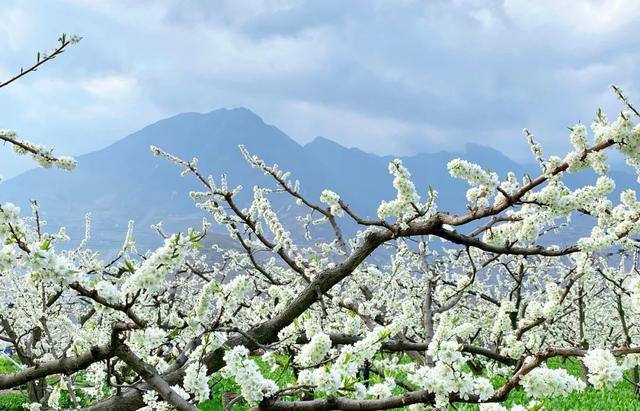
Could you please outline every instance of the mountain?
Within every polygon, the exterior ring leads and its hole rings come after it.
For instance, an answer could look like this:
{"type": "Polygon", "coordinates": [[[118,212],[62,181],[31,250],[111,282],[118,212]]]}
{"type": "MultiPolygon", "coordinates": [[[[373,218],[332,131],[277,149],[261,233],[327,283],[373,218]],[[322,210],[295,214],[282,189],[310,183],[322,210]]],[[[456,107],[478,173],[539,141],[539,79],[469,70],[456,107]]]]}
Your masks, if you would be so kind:
{"type": "MultiPolygon", "coordinates": [[[[270,164],[275,163],[301,181],[301,193],[316,201],[322,189],[334,190],[361,215],[374,215],[379,201],[396,197],[386,165],[394,157],[374,155],[354,148],[346,148],[326,138],[318,137],[306,145],[299,144],[277,128],[267,124],[247,108],[217,110],[207,113],[183,113],[154,123],[101,150],[77,157],[78,167],[73,171],[35,169],[0,184],[0,202],[11,201],[28,210],[30,199],[38,199],[43,218],[50,222],[50,231],[64,225],[74,241],[79,241],[84,232],[84,214],[91,211],[93,224],[92,247],[102,250],[117,248],[121,245],[129,218],[136,221],[136,236],[141,250],[159,243],[157,236],[148,226],[162,220],[167,231],[182,230],[190,226],[199,226],[204,213],[195,207],[188,194],[192,190],[203,190],[193,176],[181,177],[179,169],[168,161],[152,156],[148,146],[155,145],[184,159],[198,158],[201,171],[217,178],[225,173],[231,186],[242,185],[244,189],[237,199],[244,206],[252,196],[252,187],[257,184],[270,184],[269,179],[250,167],[239,152],[238,145],[242,144],[270,164]]],[[[449,178],[446,163],[456,157],[464,158],[489,168],[504,177],[509,170],[519,175],[536,173],[536,166],[518,164],[494,149],[474,144],[467,144],[461,153],[442,152],[402,157],[403,162],[410,170],[420,194],[425,197],[430,185],[439,192],[438,208],[455,212],[464,212],[466,182],[449,178]]],[[[572,185],[593,183],[596,177],[586,172],[571,177],[572,185]]],[[[290,203],[276,199],[273,204],[289,219],[295,215],[290,203]]],[[[617,172],[614,176],[621,186],[636,186],[635,179],[628,174],[617,172]]]]}

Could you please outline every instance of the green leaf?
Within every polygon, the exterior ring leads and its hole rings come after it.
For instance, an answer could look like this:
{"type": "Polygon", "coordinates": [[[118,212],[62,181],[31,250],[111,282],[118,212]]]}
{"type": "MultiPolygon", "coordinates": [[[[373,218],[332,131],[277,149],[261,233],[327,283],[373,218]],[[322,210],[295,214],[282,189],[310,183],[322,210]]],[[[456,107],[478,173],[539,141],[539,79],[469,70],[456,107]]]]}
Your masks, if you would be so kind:
{"type": "Polygon", "coordinates": [[[539,411],[543,409],[544,404],[542,403],[538,403],[531,407],[530,411],[539,411]]]}
{"type": "Polygon", "coordinates": [[[133,264],[130,260],[126,259],[125,260],[125,266],[127,271],[133,274],[135,272],[135,268],[133,264]]]}
{"type": "Polygon", "coordinates": [[[50,239],[46,239],[40,246],[41,250],[45,250],[45,251],[50,249],[51,244],[51,240],[50,239]]]}

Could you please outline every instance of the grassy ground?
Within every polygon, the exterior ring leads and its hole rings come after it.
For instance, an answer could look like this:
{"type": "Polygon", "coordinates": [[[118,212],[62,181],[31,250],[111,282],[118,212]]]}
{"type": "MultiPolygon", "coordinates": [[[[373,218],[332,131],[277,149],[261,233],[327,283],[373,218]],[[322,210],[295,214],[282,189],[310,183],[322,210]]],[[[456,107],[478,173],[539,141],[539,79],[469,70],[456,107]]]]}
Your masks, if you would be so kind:
{"type": "MultiPolygon", "coordinates": [[[[6,392],[0,395],[0,410],[5,411],[25,411],[21,404],[28,403],[28,397],[22,393],[18,392],[6,392]]],[[[18,370],[18,367],[6,358],[0,356],[0,374],[12,373],[18,370]]]]}
{"type": "MultiPolygon", "coordinates": [[[[575,410],[596,411],[640,411],[640,400],[634,396],[632,383],[624,381],[613,389],[609,390],[596,390],[592,388],[588,388],[581,392],[542,401],[547,411],[571,411],[575,410]]],[[[580,361],[570,358],[563,362],[558,359],[553,359],[548,362],[549,368],[564,368],[571,374],[577,377],[582,377],[583,374],[580,361]]],[[[511,392],[505,405],[509,406],[515,404],[527,404],[530,400],[521,388],[511,392]]],[[[457,409],[462,410],[477,410],[478,406],[458,406],[457,409]]],[[[494,381],[494,384],[498,384],[502,381],[494,381]]]]}
{"type": "MultiPolygon", "coordinates": [[[[564,397],[545,400],[544,404],[547,410],[554,411],[582,410],[589,411],[640,411],[640,401],[633,394],[633,389],[630,382],[625,381],[612,390],[595,390],[588,387],[584,392],[572,394],[564,397]]],[[[212,391],[212,399],[198,405],[199,409],[205,411],[215,411],[222,410],[221,402],[224,392],[238,392],[239,388],[234,382],[215,376],[211,379],[212,391]]],[[[28,398],[20,392],[12,392],[0,395],[0,411],[23,411],[22,404],[28,402],[28,398]]],[[[581,363],[574,359],[569,359],[563,362],[555,359],[547,364],[553,368],[561,367],[566,369],[572,374],[578,377],[582,375],[581,363]]],[[[283,371],[281,369],[271,373],[266,364],[259,364],[265,374],[278,381],[282,387],[294,378],[290,370],[283,371]]],[[[527,404],[529,400],[522,390],[514,390],[510,395],[507,401],[507,405],[518,404],[527,404]]],[[[0,357],[0,373],[7,373],[15,371],[16,367],[5,358],[0,357]]],[[[478,406],[456,404],[449,409],[453,410],[477,410],[478,406]]],[[[234,411],[242,411],[248,408],[246,404],[240,403],[233,408],[234,411]]],[[[374,376],[373,384],[380,378],[374,376]]],[[[499,385],[502,381],[496,380],[494,384],[499,385]]]]}
{"type": "MultiPolygon", "coordinates": [[[[580,393],[576,393],[563,397],[543,400],[546,410],[551,411],[572,411],[576,410],[595,411],[640,411],[640,400],[634,396],[632,383],[625,381],[612,390],[596,390],[589,388],[580,393]]],[[[228,380],[222,380],[214,386],[212,391],[213,399],[198,406],[201,410],[212,411],[222,410],[221,401],[223,392],[238,392],[239,389],[236,384],[228,380]]],[[[548,366],[552,368],[564,368],[570,373],[578,377],[582,377],[582,369],[579,361],[575,359],[568,359],[562,362],[556,358],[548,362],[548,366]]],[[[511,392],[505,405],[527,404],[530,400],[520,388],[511,392]]],[[[455,404],[449,410],[479,410],[477,405],[455,404]]],[[[243,411],[248,409],[247,404],[240,404],[234,407],[233,411],[243,411]]],[[[290,373],[284,373],[283,382],[292,377],[290,373]]],[[[266,366],[260,365],[266,375],[270,375],[266,366]]],[[[381,378],[373,376],[373,383],[378,382],[381,378]]],[[[503,382],[496,379],[493,383],[498,386],[503,382]]],[[[400,394],[402,390],[396,389],[396,394],[400,394]]],[[[276,378],[280,375],[271,375],[271,378],[276,378]]]]}

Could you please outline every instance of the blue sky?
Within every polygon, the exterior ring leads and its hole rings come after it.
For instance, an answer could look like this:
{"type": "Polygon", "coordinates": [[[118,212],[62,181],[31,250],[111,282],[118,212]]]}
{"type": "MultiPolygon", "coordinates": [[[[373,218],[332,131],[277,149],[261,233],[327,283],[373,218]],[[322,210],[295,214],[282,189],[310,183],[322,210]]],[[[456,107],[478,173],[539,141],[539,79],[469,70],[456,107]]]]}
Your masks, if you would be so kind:
{"type": "MultiPolygon", "coordinates": [[[[183,0],[0,0],[0,78],[5,78],[34,59],[36,51],[50,49],[61,32],[83,35],[83,41],[60,58],[12,87],[3,89],[0,98],[0,127],[16,129],[26,139],[54,146],[59,154],[79,154],[101,148],[156,120],[186,111],[206,112],[221,107],[246,106],[302,143],[319,135],[375,153],[404,155],[424,151],[455,150],[467,141],[489,145],[520,161],[530,158],[520,131],[527,126],[545,145],[547,153],[556,153],[567,146],[566,127],[581,121],[589,124],[597,107],[604,107],[612,118],[620,107],[607,89],[611,82],[621,86],[636,102],[640,99],[638,82],[640,1],[632,0],[588,1],[538,0],[476,1],[472,0],[432,1],[393,0],[351,1],[250,0],[208,1],[183,0]]],[[[11,177],[32,164],[0,150],[3,176],[11,177]]]]}

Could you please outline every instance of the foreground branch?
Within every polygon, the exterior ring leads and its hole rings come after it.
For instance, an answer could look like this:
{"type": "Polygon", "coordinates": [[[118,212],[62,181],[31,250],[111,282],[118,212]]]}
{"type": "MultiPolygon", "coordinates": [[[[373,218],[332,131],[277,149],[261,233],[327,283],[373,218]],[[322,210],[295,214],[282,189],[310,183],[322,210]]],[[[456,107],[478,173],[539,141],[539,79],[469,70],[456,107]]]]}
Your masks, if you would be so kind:
{"type": "Polygon", "coordinates": [[[116,350],[116,355],[128,365],[152,388],[167,402],[180,411],[197,411],[198,409],[188,401],[183,398],[173,390],[169,384],[160,376],[154,368],[135,355],[125,344],[119,344],[116,350]]]}

